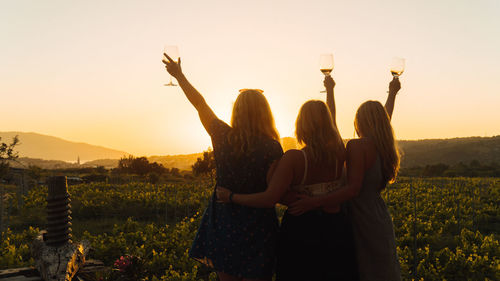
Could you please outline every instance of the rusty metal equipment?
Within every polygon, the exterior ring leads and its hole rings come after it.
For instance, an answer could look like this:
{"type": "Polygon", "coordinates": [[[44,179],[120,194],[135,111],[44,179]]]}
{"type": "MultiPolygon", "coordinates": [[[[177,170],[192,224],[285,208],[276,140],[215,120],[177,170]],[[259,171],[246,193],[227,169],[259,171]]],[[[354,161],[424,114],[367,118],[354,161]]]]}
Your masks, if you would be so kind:
{"type": "Polygon", "coordinates": [[[33,243],[32,248],[32,254],[35,260],[35,264],[43,280],[48,281],[70,281],[85,263],[85,257],[88,252],[89,248],[88,242],[74,243],[71,239],[71,214],[70,195],[68,192],[66,176],[50,177],[48,183],[47,212],[47,230],[40,233],[33,243]]]}

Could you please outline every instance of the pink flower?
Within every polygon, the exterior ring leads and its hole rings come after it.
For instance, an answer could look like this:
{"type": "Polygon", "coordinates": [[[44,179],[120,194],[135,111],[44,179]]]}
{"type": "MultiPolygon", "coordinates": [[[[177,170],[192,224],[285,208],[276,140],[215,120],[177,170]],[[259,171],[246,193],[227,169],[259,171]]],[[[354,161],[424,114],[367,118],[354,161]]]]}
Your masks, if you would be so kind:
{"type": "Polygon", "coordinates": [[[121,272],[125,272],[132,263],[132,257],[128,255],[121,256],[121,257],[115,261],[114,266],[117,269],[121,272]]]}

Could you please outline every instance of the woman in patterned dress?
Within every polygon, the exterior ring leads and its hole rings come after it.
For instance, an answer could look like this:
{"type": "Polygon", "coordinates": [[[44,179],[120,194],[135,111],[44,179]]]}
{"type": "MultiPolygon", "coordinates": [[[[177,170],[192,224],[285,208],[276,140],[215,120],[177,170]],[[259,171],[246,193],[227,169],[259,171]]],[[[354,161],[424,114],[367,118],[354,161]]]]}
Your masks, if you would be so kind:
{"type": "MultiPolygon", "coordinates": [[[[178,82],[186,96],[198,112],[202,124],[211,137],[216,165],[216,184],[225,186],[234,192],[243,193],[255,193],[267,189],[267,173],[273,162],[281,157],[283,153],[274,121],[269,105],[261,90],[246,89],[241,91],[234,104],[230,126],[217,118],[200,93],[191,85],[182,72],[179,59],[177,63],[165,54],[164,62],[167,70],[178,82]]],[[[246,280],[271,280],[275,263],[275,245],[278,233],[278,221],[274,207],[266,208],[256,208],[216,202],[214,193],[204,214],[189,254],[193,258],[213,268],[221,281],[246,280]]]]}
{"type": "MultiPolygon", "coordinates": [[[[273,207],[277,202],[281,201],[286,204],[293,201],[294,193],[308,194],[314,196],[325,194],[341,186],[345,155],[344,145],[336,126],[334,122],[335,108],[333,101],[333,90],[335,83],[331,77],[327,77],[324,82],[327,89],[327,101],[331,111],[323,101],[307,101],[301,108],[296,121],[296,135],[299,142],[305,145],[302,150],[293,149],[286,152],[280,161],[274,173],[267,189],[263,192],[251,194],[240,194],[220,186],[216,187],[218,200],[254,207],[266,208],[273,207]]],[[[295,217],[286,212],[283,218],[278,243],[276,281],[325,281],[329,280],[346,281],[357,281],[357,268],[355,260],[352,230],[348,220],[342,209],[338,205],[311,211],[295,217]]]]}
{"type": "Polygon", "coordinates": [[[393,130],[390,123],[396,94],[400,88],[400,81],[396,78],[389,84],[389,95],[385,108],[377,101],[368,101],[362,104],[357,111],[354,124],[356,132],[359,137],[348,142],[347,147],[347,185],[329,194],[317,197],[306,197],[290,205],[290,213],[299,214],[315,209],[339,204],[348,200],[348,208],[355,240],[357,261],[359,269],[360,281],[400,281],[401,277],[392,220],[386,205],[380,194],[387,184],[395,180],[399,167],[399,156],[393,130]]]}

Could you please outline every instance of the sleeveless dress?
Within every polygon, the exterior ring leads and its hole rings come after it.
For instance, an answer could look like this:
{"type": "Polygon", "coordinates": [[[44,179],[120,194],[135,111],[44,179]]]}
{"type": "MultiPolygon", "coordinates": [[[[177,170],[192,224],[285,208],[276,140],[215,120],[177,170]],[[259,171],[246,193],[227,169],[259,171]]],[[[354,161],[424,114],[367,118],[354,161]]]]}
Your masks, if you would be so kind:
{"type": "Polygon", "coordinates": [[[385,184],[380,157],[377,154],[377,158],[372,167],[365,172],[362,186],[359,195],[348,202],[349,211],[355,239],[357,259],[361,281],[397,281],[401,280],[401,276],[398,258],[396,251],[395,235],[392,220],[387,207],[380,195],[380,187],[385,184]]]}
{"type": "MultiPolygon", "coordinates": [[[[214,192],[204,213],[198,230],[189,253],[190,257],[195,259],[211,267],[218,272],[223,272],[241,278],[266,278],[272,276],[275,266],[276,252],[276,242],[279,228],[275,208],[255,208],[234,204],[216,202],[215,192],[214,192]]],[[[280,143],[275,140],[265,137],[259,137],[257,147],[246,156],[242,157],[234,157],[232,146],[227,142],[227,135],[233,128],[217,118],[210,126],[210,130],[216,165],[216,186],[223,186],[236,193],[254,193],[264,191],[267,187],[266,178],[268,170],[273,161],[281,158],[283,153],[280,143]]]]}
{"type": "MultiPolygon", "coordinates": [[[[327,213],[320,210],[314,210],[295,217],[286,212],[283,218],[278,241],[276,281],[353,281],[358,280],[352,229],[349,220],[344,211],[333,213],[327,213]]],[[[321,196],[338,188],[343,184],[343,179],[316,184],[304,185],[307,175],[307,157],[305,151],[302,151],[305,159],[305,170],[301,185],[291,186],[292,190],[312,196],[321,196]]]]}

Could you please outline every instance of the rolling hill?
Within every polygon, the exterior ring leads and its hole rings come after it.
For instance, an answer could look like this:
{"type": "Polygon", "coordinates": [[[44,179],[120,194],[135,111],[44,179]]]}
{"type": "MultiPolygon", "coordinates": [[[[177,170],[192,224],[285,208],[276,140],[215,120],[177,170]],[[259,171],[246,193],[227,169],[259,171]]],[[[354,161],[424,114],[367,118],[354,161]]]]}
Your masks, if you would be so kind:
{"type": "Polygon", "coordinates": [[[468,163],[475,160],[485,164],[493,162],[500,163],[500,136],[492,137],[473,137],[445,139],[409,140],[402,140],[398,142],[399,146],[403,153],[401,164],[402,167],[407,167],[422,166],[440,163],[450,165],[458,164],[459,162],[468,163]]]}
{"type": "Polygon", "coordinates": [[[92,145],[84,143],[74,142],[51,136],[36,133],[14,132],[0,132],[0,137],[3,142],[10,142],[15,135],[19,135],[20,143],[16,148],[20,157],[38,158],[48,160],[56,160],[76,162],[78,157],[79,157],[82,162],[99,159],[118,159],[123,156],[129,154],[126,152],[107,148],[100,146],[92,145]]]}
{"type": "MultiPolygon", "coordinates": [[[[410,167],[430,165],[442,163],[448,165],[454,165],[460,162],[469,163],[474,160],[487,164],[494,162],[500,163],[500,136],[492,137],[470,137],[462,138],[440,139],[408,140],[399,140],[398,145],[402,156],[401,163],[401,167],[410,167]]],[[[283,151],[291,149],[298,148],[299,146],[294,138],[286,137],[282,139],[283,151]]]]}

